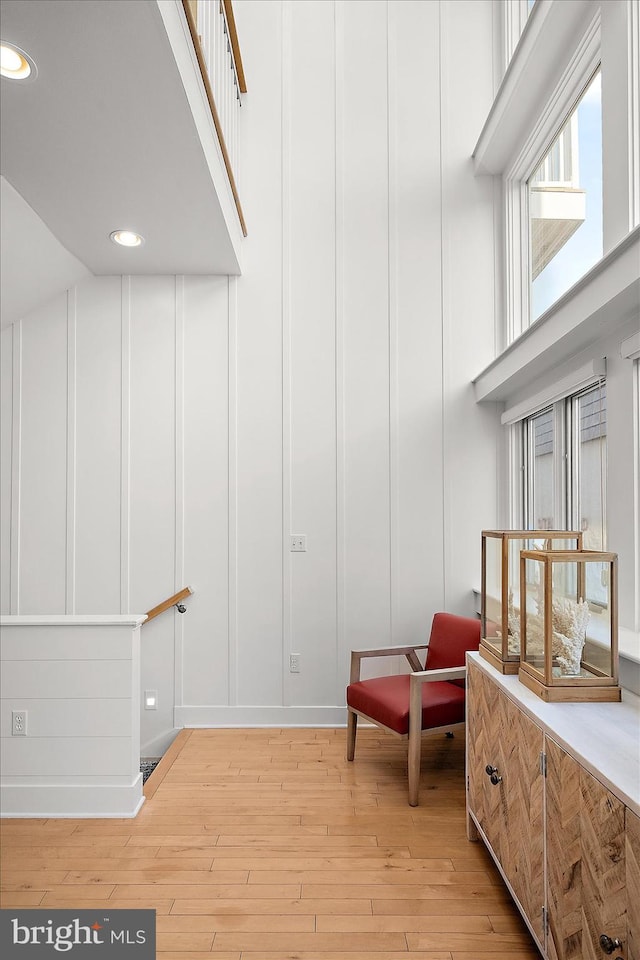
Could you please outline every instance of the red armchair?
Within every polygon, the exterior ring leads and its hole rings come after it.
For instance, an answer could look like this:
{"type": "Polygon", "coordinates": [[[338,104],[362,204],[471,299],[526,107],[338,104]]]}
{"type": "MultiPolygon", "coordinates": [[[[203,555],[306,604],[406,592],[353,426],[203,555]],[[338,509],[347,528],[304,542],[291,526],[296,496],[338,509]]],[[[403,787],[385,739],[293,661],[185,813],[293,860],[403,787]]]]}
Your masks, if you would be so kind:
{"type": "Polygon", "coordinates": [[[348,723],[347,732],[347,760],[354,760],[358,716],[403,739],[408,739],[408,770],[409,804],[417,807],[419,800],[421,741],[424,732],[449,731],[465,722],[465,654],[467,650],[478,650],[480,638],[480,621],[444,613],[436,613],[433,619],[429,644],[352,651],[350,684],[347,688],[348,723]],[[362,658],[405,655],[413,673],[359,680],[362,658]],[[427,649],[426,663],[424,669],[416,651],[427,649]]]}

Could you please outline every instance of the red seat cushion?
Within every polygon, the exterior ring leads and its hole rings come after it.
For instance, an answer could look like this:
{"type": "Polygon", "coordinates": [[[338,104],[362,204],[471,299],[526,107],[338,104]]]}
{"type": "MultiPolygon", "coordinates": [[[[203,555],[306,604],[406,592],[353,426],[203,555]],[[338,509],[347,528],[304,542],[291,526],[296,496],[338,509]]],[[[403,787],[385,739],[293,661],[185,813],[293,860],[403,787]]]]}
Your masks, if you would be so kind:
{"type": "MultiPolygon", "coordinates": [[[[347,704],[355,710],[401,734],[407,734],[409,729],[409,702],[410,674],[369,679],[351,684],[347,687],[347,704]]],[[[462,722],[465,718],[465,691],[451,682],[443,681],[422,683],[422,730],[462,722]]]]}

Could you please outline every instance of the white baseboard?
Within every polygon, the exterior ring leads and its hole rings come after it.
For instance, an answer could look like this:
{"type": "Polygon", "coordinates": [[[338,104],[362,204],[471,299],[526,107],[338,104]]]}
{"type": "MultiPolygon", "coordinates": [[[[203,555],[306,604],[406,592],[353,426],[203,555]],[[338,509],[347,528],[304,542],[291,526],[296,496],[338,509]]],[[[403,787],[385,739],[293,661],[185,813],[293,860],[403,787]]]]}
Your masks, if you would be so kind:
{"type": "Polygon", "coordinates": [[[108,785],[3,784],[0,788],[0,809],[2,818],[132,818],[137,815],[145,799],[142,793],[142,773],[128,786],[108,785]]]}
{"type": "Polygon", "coordinates": [[[166,730],[161,734],[141,744],[140,749],[140,758],[155,758],[162,757],[180,731],[180,728],[166,730]]]}
{"type": "Polygon", "coordinates": [[[183,706],[174,709],[174,721],[177,728],[211,727],[346,727],[346,707],[299,706],[183,706]]]}

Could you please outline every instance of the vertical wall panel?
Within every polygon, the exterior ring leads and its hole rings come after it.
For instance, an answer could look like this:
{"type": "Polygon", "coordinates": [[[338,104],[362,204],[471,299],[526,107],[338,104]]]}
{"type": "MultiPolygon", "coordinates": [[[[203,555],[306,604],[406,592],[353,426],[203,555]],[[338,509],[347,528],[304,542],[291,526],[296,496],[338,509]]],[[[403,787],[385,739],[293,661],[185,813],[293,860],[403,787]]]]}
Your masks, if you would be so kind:
{"type": "Polygon", "coordinates": [[[350,658],[348,645],[346,641],[346,550],[346,524],[345,520],[346,498],[345,465],[346,461],[345,438],[345,295],[345,273],[344,154],[345,146],[344,99],[345,51],[344,0],[334,0],[335,88],[335,202],[335,345],[336,359],[335,382],[336,432],[335,442],[336,458],[336,633],[335,642],[337,654],[336,673],[336,697],[341,699],[345,673],[350,658]]]}
{"type": "Polygon", "coordinates": [[[76,310],[76,287],[67,291],[67,425],[66,448],[67,461],[66,478],[66,561],[65,584],[66,589],[65,610],[67,614],[75,614],[76,570],[75,566],[76,556],[76,415],[76,325],[77,321],[76,310]]]}
{"type": "Polygon", "coordinates": [[[237,692],[236,680],[238,655],[237,634],[238,612],[238,536],[237,497],[238,493],[237,474],[237,338],[238,318],[237,291],[238,277],[228,277],[228,284],[228,415],[228,453],[227,476],[228,500],[228,632],[227,649],[228,653],[227,700],[231,704],[236,702],[237,692]]]}
{"type": "Polygon", "coordinates": [[[121,393],[121,282],[119,278],[101,277],[82,284],[76,289],[76,427],[76,492],[75,601],[77,613],[120,613],[120,494],[121,472],[120,439],[121,393]]]}
{"type": "Polygon", "coordinates": [[[10,613],[17,614],[20,610],[20,529],[21,465],[22,387],[22,321],[14,323],[12,341],[12,388],[11,403],[12,421],[11,432],[12,436],[11,447],[11,524],[10,547],[10,613]]]}
{"type": "MultiPolygon", "coordinates": [[[[131,480],[130,603],[132,612],[144,612],[174,593],[175,526],[176,522],[175,477],[175,278],[167,277],[131,277],[131,420],[130,475],[131,480]]],[[[142,742],[155,733],[173,727],[174,619],[178,614],[172,609],[142,627],[141,650],[143,685],[162,692],[157,711],[143,713],[142,742]]]]}
{"type": "Polygon", "coordinates": [[[343,337],[345,544],[344,571],[345,580],[344,641],[347,647],[384,644],[390,640],[389,359],[387,61],[387,4],[370,0],[344,5],[344,74],[335,80],[344,86],[343,111],[343,262],[342,267],[343,337]]]}
{"type": "Polygon", "coordinates": [[[64,613],[66,596],[66,539],[67,437],[67,296],[65,292],[46,306],[34,312],[22,324],[20,522],[20,612],[39,613],[64,613]]]}
{"type": "Polygon", "coordinates": [[[7,326],[0,333],[0,613],[5,614],[11,613],[11,516],[12,462],[13,394],[13,342],[14,326],[7,326]]]}
{"type": "Polygon", "coordinates": [[[190,704],[227,704],[228,648],[228,431],[228,281],[226,277],[185,277],[184,306],[184,504],[185,528],[184,562],[185,584],[191,584],[196,592],[188,602],[188,611],[184,618],[183,669],[183,702],[190,704]]]}
{"type": "Polygon", "coordinates": [[[335,267],[335,81],[333,4],[314,0],[303,5],[291,3],[291,31],[284,39],[290,46],[291,77],[288,98],[290,113],[282,121],[289,124],[289,179],[285,183],[289,206],[289,261],[285,268],[285,294],[289,299],[290,324],[288,381],[289,403],[285,413],[285,428],[290,438],[290,464],[284,464],[290,478],[290,526],[283,534],[299,533],[307,535],[307,553],[289,553],[285,540],[285,560],[291,567],[290,628],[289,648],[285,652],[285,672],[289,678],[290,703],[333,703],[335,696],[336,544],[335,267]],[[301,654],[301,674],[288,675],[287,653],[301,654]]]}
{"type": "Polygon", "coordinates": [[[440,108],[439,89],[439,5],[402,0],[389,4],[390,28],[390,112],[391,218],[390,285],[392,409],[392,488],[393,548],[392,553],[393,641],[404,645],[426,635],[433,613],[442,608],[443,594],[441,505],[443,494],[442,445],[442,339],[440,157],[440,108]]]}
{"type": "Polygon", "coordinates": [[[471,380],[493,357],[494,315],[493,184],[491,178],[473,177],[471,154],[476,136],[492,103],[492,73],[486,51],[491,49],[491,0],[465,0],[456,4],[441,4],[442,86],[443,323],[444,431],[444,539],[445,605],[448,610],[464,606],[462,612],[473,613],[472,586],[479,586],[479,558],[480,530],[495,522],[496,513],[498,417],[494,405],[475,405],[471,380]]]}
{"type": "Polygon", "coordinates": [[[253,65],[252,93],[243,104],[243,208],[251,226],[243,250],[243,276],[237,285],[238,311],[236,366],[237,426],[236,440],[237,570],[237,677],[231,680],[239,704],[282,704],[282,356],[281,87],[281,4],[253,0],[244,6],[252,28],[243,34],[243,58],[253,65]]]}

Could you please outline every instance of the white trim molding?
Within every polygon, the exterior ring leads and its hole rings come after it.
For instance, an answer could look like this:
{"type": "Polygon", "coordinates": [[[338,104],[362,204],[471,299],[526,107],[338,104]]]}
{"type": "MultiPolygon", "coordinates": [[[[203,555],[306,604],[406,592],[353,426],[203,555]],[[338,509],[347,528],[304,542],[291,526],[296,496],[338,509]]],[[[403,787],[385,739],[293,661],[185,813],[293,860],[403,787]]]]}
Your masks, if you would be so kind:
{"type": "Polygon", "coordinates": [[[620,356],[624,359],[636,360],[640,358],[640,332],[637,332],[630,337],[622,341],[620,348],[620,356]]]}
{"type": "Polygon", "coordinates": [[[568,65],[567,52],[575,49],[574,38],[583,36],[589,32],[595,18],[599,19],[600,5],[592,0],[536,0],[506,72],[473,153],[476,174],[502,174],[520,153],[532,130],[551,102],[556,104],[559,111],[570,108],[571,91],[567,89],[561,95],[562,83],[568,65]]]}
{"type": "Polygon", "coordinates": [[[476,402],[506,400],[517,391],[524,389],[543,373],[569,359],[575,354],[593,344],[601,337],[605,325],[610,331],[640,311],[640,228],[635,228],[606,256],[598,263],[498,357],[473,379],[476,402]]]}
{"type": "Polygon", "coordinates": [[[628,58],[629,62],[628,83],[628,91],[629,153],[628,164],[630,229],[640,223],[640,4],[639,0],[627,0],[628,18],[628,58]]]}
{"type": "Polygon", "coordinates": [[[182,728],[253,727],[339,727],[346,726],[347,714],[346,707],[330,706],[194,706],[176,707],[174,714],[175,727],[182,728]]]}
{"type": "Polygon", "coordinates": [[[83,784],[68,785],[50,784],[13,784],[6,781],[0,788],[0,806],[2,818],[66,818],[78,819],[99,818],[135,818],[146,799],[142,794],[142,773],[130,785],[101,785],[95,786],[83,784]]]}
{"type": "Polygon", "coordinates": [[[550,405],[586,387],[598,382],[606,376],[606,358],[593,360],[556,381],[545,389],[535,394],[505,410],[501,417],[501,424],[513,424],[522,420],[550,405]]]}

